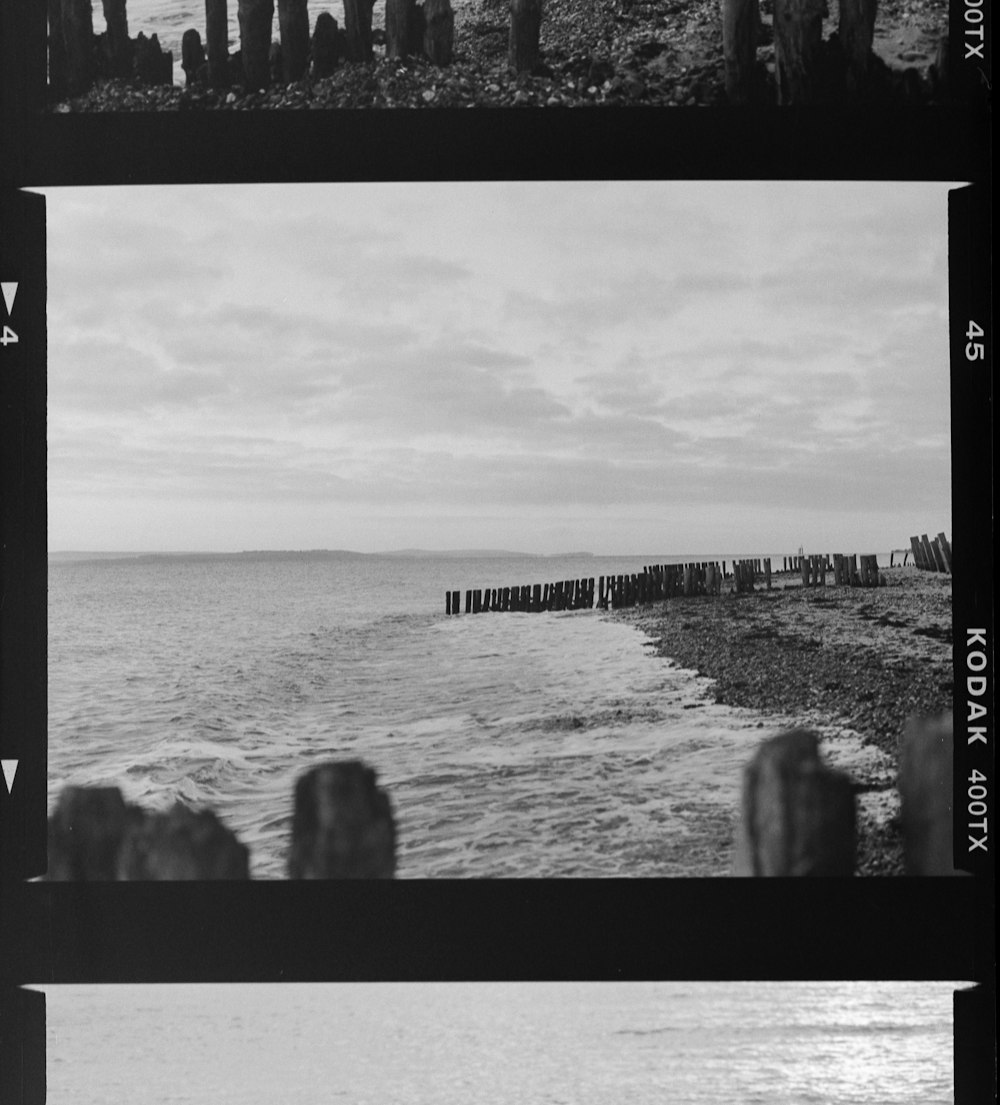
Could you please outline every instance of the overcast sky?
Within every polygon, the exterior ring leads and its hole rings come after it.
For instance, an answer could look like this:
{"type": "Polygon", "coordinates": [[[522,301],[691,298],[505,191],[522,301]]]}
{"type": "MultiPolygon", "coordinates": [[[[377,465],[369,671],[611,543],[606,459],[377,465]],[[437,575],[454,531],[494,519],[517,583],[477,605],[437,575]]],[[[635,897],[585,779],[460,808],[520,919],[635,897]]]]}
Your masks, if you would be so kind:
{"type": "Polygon", "coordinates": [[[951,531],[947,302],[946,185],[638,182],[179,187],[47,190],[49,253],[49,549],[152,550],[503,548],[545,553],[582,549],[609,554],[885,550],[906,545],[910,533],[951,531]]]}

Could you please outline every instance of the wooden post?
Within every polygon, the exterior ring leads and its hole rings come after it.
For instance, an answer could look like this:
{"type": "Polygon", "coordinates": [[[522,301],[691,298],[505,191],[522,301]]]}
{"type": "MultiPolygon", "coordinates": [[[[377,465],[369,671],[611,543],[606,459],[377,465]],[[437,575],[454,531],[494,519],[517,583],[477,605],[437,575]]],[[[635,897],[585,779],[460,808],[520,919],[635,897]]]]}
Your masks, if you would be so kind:
{"type": "Polygon", "coordinates": [[[757,62],[757,35],[760,19],[757,0],[723,0],[723,54],[726,66],[726,94],[730,104],[741,106],[749,103],[754,89],[754,68],[757,62]]]}
{"type": "Polygon", "coordinates": [[[310,39],[307,0],[278,0],[278,10],[282,67],[282,73],[285,83],[291,83],[299,80],[305,76],[308,68],[310,39]]]}
{"type": "Polygon", "coordinates": [[[877,0],[839,0],[838,38],[844,53],[846,66],[846,90],[849,97],[858,98],[865,92],[868,82],[877,6],[877,0]]]}
{"type": "Polygon", "coordinates": [[[460,590],[454,590],[451,595],[451,607],[454,615],[458,615],[460,612],[460,590]]]}
{"type": "Polygon", "coordinates": [[[811,566],[809,557],[802,556],[801,561],[801,576],[803,588],[810,586],[810,570],[811,566]]]}
{"type": "Polygon", "coordinates": [[[91,0],[62,0],[62,33],[66,58],[66,82],[69,95],[76,96],[86,92],[92,85],[95,71],[94,56],[93,14],[91,0]]]}
{"type": "Polygon", "coordinates": [[[910,720],[901,741],[898,786],[900,795],[905,867],[906,875],[954,875],[952,806],[953,796],[953,723],[951,714],[935,719],[910,720]]]}
{"type": "Polygon", "coordinates": [[[142,812],[126,805],[118,787],[84,787],[68,786],[61,791],[55,809],[48,822],[48,879],[55,881],[109,881],[117,878],[118,857],[126,832],[133,821],[142,817],[142,812]]]}
{"type": "Polygon", "coordinates": [[[111,76],[122,78],[129,76],[131,61],[131,47],[128,32],[126,0],[103,0],[103,11],[106,24],[106,47],[111,76]]]}
{"type": "Polygon", "coordinates": [[[385,17],[386,45],[386,58],[407,58],[414,53],[414,42],[418,17],[418,10],[415,0],[386,0],[385,17]]]}
{"type": "Polygon", "coordinates": [[[849,876],[854,873],[856,842],[854,792],[848,776],[825,765],[819,755],[817,734],[806,730],[791,730],[765,741],[743,771],[742,814],[736,841],[734,874],[748,876],[849,876]]]}
{"type": "Polygon", "coordinates": [[[396,829],[390,799],[378,786],[375,771],[358,761],[325,764],[312,769],[298,779],[295,787],[291,845],[287,870],[291,878],[315,879],[334,878],[392,878],[395,872],[396,829]]]}
{"type": "Polygon", "coordinates": [[[345,24],[348,60],[356,62],[366,62],[372,60],[373,55],[372,36],[372,12],[373,0],[344,0],[345,24]]]}
{"type": "Polygon", "coordinates": [[[788,105],[810,104],[819,94],[818,65],[822,50],[822,27],[826,9],[826,0],[774,0],[775,61],[779,104],[788,105]]]}
{"type": "Polygon", "coordinates": [[[510,8],[511,16],[508,57],[509,67],[516,73],[529,72],[537,65],[539,58],[540,27],[542,14],[542,0],[511,0],[510,8]]]}
{"type": "Polygon", "coordinates": [[[923,567],[923,552],[918,537],[912,535],[910,538],[911,550],[914,557],[914,564],[918,569],[923,567]]]}
{"type": "Polygon", "coordinates": [[[943,532],[937,535],[937,540],[943,556],[945,565],[945,569],[948,573],[952,573],[952,553],[951,546],[943,532]]]}
{"type": "Polygon", "coordinates": [[[270,51],[274,10],[274,0],[238,0],[238,15],[242,62],[247,88],[251,91],[257,91],[268,87],[270,80],[270,51]]]}
{"type": "Polygon", "coordinates": [[[423,47],[425,55],[432,64],[439,67],[445,67],[451,63],[453,56],[454,26],[454,16],[450,0],[424,0],[423,7],[425,26],[423,40],[423,47]]]}
{"type": "Polygon", "coordinates": [[[148,815],[126,835],[119,858],[118,878],[131,881],[198,880],[240,880],[249,878],[249,851],[212,811],[204,810],[195,812],[178,801],[168,812],[148,815]]]}
{"type": "Polygon", "coordinates": [[[220,89],[229,87],[228,22],[227,0],[205,0],[206,24],[206,47],[208,66],[208,79],[211,88],[220,89]]]}
{"type": "Polygon", "coordinates": [[[937,565],[927,535],[923,534],[920,539],[924,556],[924,560],[928,570],[937,571],[937,565]]]}
{"type": "Polygon", "coordinates": [[[465,603],[465,613],[467,614],[472,612],[472,590],[466,590],[465,603]]]}
{"type": "Polygon", "coordinates": [[[47,0],[48,26],[48,83],[51,97],[58,101],[63,100],[67,92],[67,57],[63,26],[63,7],[62,0],[47,0]]]}
{"type": "Polygon", "coordinates": [[[317,79],[328,77],[334,72],[338,59],[338,22],[329,12],[321,12],[317,17],[312,38],[311,52],[312,58],[312,76],[317,79]]]}
{"type": "Polygon", "coordinates": [[[772,588],[771,567],[771,561],[768,557],[764,562],[764,569],[766,588],[769,592],[772,588]]]}
{"type": "Polygon", "coordinates": [[[482,612],[482,589],[473,589],[473,613],[478,613],[482,612]]]}
{"type": "Polygon", "coordinates": [[[197,80],[198,74],[205,63],[205,52],[199,32],[195,29],[185,30],[182,40],[182,68],[185,74],[185,84],[188,88],[197,80]]]}
{"type": "Polygon", "coordinates": [[[935,560],[936,566],[938,571],[943,573],[948,571],[943,553],[940,546],[939,540],[936,536],[930,543],[931,549],[935,560]]]}

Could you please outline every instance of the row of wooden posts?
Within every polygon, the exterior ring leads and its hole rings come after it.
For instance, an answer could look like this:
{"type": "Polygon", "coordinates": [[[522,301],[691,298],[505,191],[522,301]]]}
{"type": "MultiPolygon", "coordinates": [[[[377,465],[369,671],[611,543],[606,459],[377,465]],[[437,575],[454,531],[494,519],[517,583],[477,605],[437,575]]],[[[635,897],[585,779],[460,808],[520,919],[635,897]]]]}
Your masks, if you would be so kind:
{"type": "MultiPolygon", "coordinates": [[[[751,558],[733,561],[730,568],[726,561],[646,566],[641,573],[606,576],[594,577],[540,584],[464,590],[464,613],[507,612],[540,612],[598,608],[613,609],[655,602],[671,597],[720,594],[725,581],[730,581],[730,589],[736,593],[750,593],[761,580],[769,591],[772,586],[772,558],[751,558]]],[[[800,574],[803,586],[825,586],[827,572],[833,570],[836,585],[871,587],[886,584],[875,555],[823,555],[782,557],[782,573],[800,574]]],[[[463,613],[462,590],[448,590],[446,594],[446,614],[451,616],[463,613]]]]}
{"type": "MultiPolygon", "coordinates": [[[[857,98],[864,94],[873,70],[873,45],[877,0],[839,0],[836,51],[823,43],[823,24],[828,12],[827,0],[773,0],[773,19],[775,75],[778,104],[811,104],[833,93],[842,93],[857,98]],[[840,64],[836,76],[831,72],[834,58],[840,64]]],[[[757,48],[761,41],[760,0],[723,0],[723,48],[727,97],[734,104],[747,104],[756,98],[761,75],[757,69],[757,48]]]]}
{"type": "Polygon", "coordinates": [[[915,563],[918,569],[948,573],[952,573],[952,549],[944,533],[940,533],[930,542],[926,534],[919,536],[911,536],[910,541],[915,563]]]}
{"type": "MultiPolygon", "coordinates": [[[[238,84],[254,91],[266,88],[273,82],[293,83],[311,74],[316,80],[330,75],[341,60],[366,63],[373,59],[372,0],[344,0],[345,26],[342,30],[330,12],[319,12],[311,35],[307,0],[277,0],[280,42],[271,42],[276,0],[237,0],[240,41],[238,56],[230,57],[228,47],[228,0],[205,0],[205,35],[191,27],[182,37],[182,64],[188,85],[199,83],[221,90],[238,84]]],[[[161,50],[156,36],[129,38],[126,0],[103,0],[107,32],[96,37],[93,30],[93,0],[47,0],[49,25],[49,83],[55,98],[85,93],[98,77],[136,78],[147,84],[173,84],[173,54],[161,50]]],[[[385,28],[386,56],[390,58],[421,56],[437,66],[449,65],[453,57],[454,16],[450,0],[386,0],[385,28]]],[[[509,66],[516,72],[530,71],[538,62],[542,0],[510,0],[509,66]]]]}
{"type": "MultiPolygon", "coordinates": [[[[856,868],[856,788],[851,778],[823,763],[816,733],[799,728],[765,740],[743,771],[740,821],[736,836],[733,873],[750,876],[851,876],[856,868]]],[[[66,787],[49,821],[49,880],[135,880],[248,879],[249,851],[211,810],[193,811],[179,802],[166,813],[151,813],[126,803],[118,787],[66,787]]],[[[391,799],[378,785],[375,771],[360,761],[329,762],[306,772],[296,780],[287,876],[297,879],[391,878],[396,872],[397,829],[391,799]]],[[[902,738],[898,779],[906,872],[913,875],[952,874],[952,723],[950,718],[910,723],[902,738]]]]}

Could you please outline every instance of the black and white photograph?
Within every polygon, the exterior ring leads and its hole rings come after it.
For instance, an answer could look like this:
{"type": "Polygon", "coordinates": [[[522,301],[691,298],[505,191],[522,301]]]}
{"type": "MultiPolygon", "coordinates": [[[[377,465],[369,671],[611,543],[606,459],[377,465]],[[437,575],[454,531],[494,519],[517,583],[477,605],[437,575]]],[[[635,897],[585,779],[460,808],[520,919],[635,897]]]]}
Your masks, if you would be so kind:
{"type": "Polygon", "coordinates": [[[952,667],[946,185],[579,182],[49,191],[48,533],[49,537],[49,879],[613,877],[951,874],[952,667]]]}
{"type": "Polygon", "coordinates": [[[790,982],[361,984],[265,986],[210,985],[45,987],[50,1040],[49,1105],[126,1105],[142,1085],[146,1102],[308,1105],[318,1099],[362,1105],[458,1105],[500,1102],[595,1105],[622,1099],[641,1105],[710,1105],[720,1100],[773,1105],[860,1105],[945,1105],[953,1100],[952,1007],[955,984],[940,982],[790,982]]]}
{"type": "Polygon", "coordinates": [[[945,104],[954,93],[949,77],[948,4],[943,0],[842,0],[836,7],[823,0],[737,0],[660,3],[653,0],[422,0],[348,0],[307,4],[307,0],[208,0],[202,10],[180,0],[105,0],[102,10],[87,0],[49,0],[48,11],[47,90],[51,111],[68,112],[382,108],[489,108],[794,106],[863,104],[909,108],[945,104]]]}
{"type": "Polygon", "coordinates": [[[0,1100],[11,1105],[107,1102],[578,1103],[972,1105],[995,1099],[995,1029],[990,8],[972,0],[237,0],[15,0],[0,12],[0,1100]]]}

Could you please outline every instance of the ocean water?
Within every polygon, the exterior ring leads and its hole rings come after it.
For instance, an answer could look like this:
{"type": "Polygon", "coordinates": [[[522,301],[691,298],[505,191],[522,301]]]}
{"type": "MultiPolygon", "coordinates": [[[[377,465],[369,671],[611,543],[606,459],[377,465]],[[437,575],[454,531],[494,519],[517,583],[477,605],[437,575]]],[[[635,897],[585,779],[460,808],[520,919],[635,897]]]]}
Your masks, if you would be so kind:
{"type": "MultiPolygon", "coordinates": [[[[634,571],[657,558],[449,558],[346,555],[322,558],[161,558],[51,562],[49,576],[49,806],[66,784],[120,786],[127,800],[158,810],[179,799],[195,808],[211,807],[251,850],[254,877],[284,875],[294,780],[308,767],[335,759],[361,759],[373,767],[391,798],[399,829],[399,877],[726,875],[730,869],[741,769],[760,741],[782,727],[782,720],[714,704],[706,680],[654,655],[643,633],[599,611],[445,616],[445,591],[508,586],[634,571]]],[[[832,763],[878,768],[878,753],[842,732],[824,748],[832,763]]]]}
{"type": "Polygon", "coordinates": [[[146,1105],[198,1103],[256,1105],[341,1102],[347,1105],[609,1105],[719,1105],[944,1105],[953,1101],[952,982],[642,983],[593,983],[73,986],[46,987],[48,1105],[113,1105],[140,1100],[146,1105]]]}

